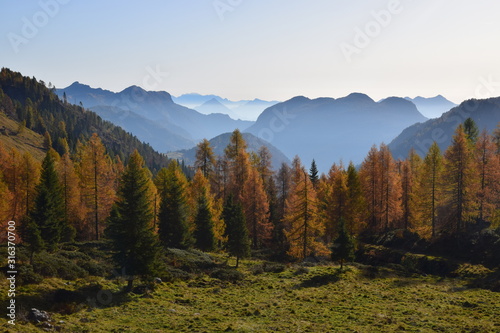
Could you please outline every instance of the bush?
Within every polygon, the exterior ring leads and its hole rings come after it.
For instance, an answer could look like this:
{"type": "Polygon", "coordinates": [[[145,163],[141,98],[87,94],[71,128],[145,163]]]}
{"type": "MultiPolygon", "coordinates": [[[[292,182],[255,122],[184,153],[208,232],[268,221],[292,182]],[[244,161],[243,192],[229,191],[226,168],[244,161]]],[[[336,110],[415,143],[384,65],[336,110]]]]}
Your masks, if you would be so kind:
{"type": "Polygon", "coordinates": [[[177,268],[193,273],[199,272],[200,270],[204,270],[211,269],[217,266],[214,259],[208,254],[198,250],[184,250],[178,249],[170,248],[166,250],[166,254],[167,260],[169,264],[177,268]]]}
{"type": "Polygon", "coordinates": [[[74,280],[78,278],[86,277],[89,273],[72,261],[68,259],[61,256],[48,254],[49,253],[41,253],[35,256],[34,263],[33,267],[35,272],[43,276],[48,277],[58,277],[64,279],[70,280],[74,280]]]}
{"type": "Polygon", "coordinates": [[[18,273],[16,277],[16,281],[19,285],[36,284],[40,283],[43,281],[43,277],[39,274],[35,273],[32,266],[30,265],[22,265],[17,268],[18,273]]]}
{"type": "Polygon", "coordinates": [[[242,272],[238,271],[235,269],[219,269],[217,270],[216,270],[210,274],[211,277],[216,278],[223,281],[228,281],[234,283],[243,280],[245,276],[242,272]]]}
{"type": "Polygon", "coordinates": [[[250,268],[251,272],[255,275],[261,274],[265,272],[280,273],[286,270],[286,265],[279,263],[268,262],[264,262],[264,263],[255,265],[250,268]]]}
{"type": "Polygon", "coordinates": [[[72,251],[60,250],[62,251],[58,251],[57,254],[58,255],[71,260],[79,260],[90,261],[91,259],[91,257],[90,257],[84,253],[76,251],[72,251]]]}

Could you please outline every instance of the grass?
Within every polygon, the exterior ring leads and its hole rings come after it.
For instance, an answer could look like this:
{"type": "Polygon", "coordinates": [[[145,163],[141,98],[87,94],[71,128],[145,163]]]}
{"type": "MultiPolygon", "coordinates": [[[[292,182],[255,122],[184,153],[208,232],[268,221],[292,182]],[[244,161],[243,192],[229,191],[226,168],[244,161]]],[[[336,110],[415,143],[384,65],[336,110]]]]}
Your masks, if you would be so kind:
{"type": "MultiPolygon", "coordinates": [[[[245,274],[244,279],[233,282],[225,281],[203,274],[198,274],[194,279],[160,284],[150,293],[125,295],[119,291],[124,284],[102,278],[90,277],[69,283],[55,278],[47,278],[39,285],[30,285],[19,288],[19,299],[30,303],[22,304],[25,309],[44,305],[36,303],[37,295],[61,288],[71,290],[81,290],[83,286],[91,284],[100,286],[88,292],[86,302],[74,303],[65,315],[63,310],[52,314],[53,322],[63,332],[400,332],[500,332],[500,294],[488,290],[469,288],[467,279],[412,275],[406,276],[388,268],[374,268],[357,264],[340,273],[337,266],[323,265],[304,268],[289,266],[281,272],[254,271],[262,261],[243,261],[240,271],[245,274]]],[[[41,332],[32,324],[18,324],[13,331],[2,317],[0,327],[7,332],[41,332]]],[[[7,295],[4,291],[6,284],[2,281],[2,295],[7,295]]]]}
{"type": "Polygon", "coordinates": [[[44,158],[46,152],[43,146],[43,136],[27,128],[25,128],[18,134],[19,123],[9,118],[0,111],[0,141],[6,150],[6,151],[10,151],[11,148],[16,148],[20,153],[29,152],[36,159],[40,161],[44,158]]]}

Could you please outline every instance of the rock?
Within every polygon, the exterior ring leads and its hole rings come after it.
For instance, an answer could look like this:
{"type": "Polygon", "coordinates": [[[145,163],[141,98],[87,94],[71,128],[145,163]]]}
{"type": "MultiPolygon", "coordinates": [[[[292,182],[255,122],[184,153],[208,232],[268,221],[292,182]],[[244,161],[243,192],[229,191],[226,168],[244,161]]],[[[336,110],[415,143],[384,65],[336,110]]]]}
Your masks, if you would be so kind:
{"type": "Polygon", "coordinates": [[[47,312],[38,310],[39,309],[33,308],[32,308],[28,314],[28,320],[36,323],[45,322],[49,321],[50,318],[47,312]]]}
{"type": "Polygon", "coordinates": [[[158,283],[158,284],[162,283],[162,282],[161,278],[157,277],[154,279],[154,283],[158,283]]]}

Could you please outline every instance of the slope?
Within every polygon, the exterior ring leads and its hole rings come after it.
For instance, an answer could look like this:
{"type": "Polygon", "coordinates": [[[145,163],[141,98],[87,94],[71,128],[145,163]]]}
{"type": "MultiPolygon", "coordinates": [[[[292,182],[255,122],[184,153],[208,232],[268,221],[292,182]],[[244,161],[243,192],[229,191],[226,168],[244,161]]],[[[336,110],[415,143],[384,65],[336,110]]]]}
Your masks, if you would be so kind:
{"type": "MultiPolygon", "coordinates": [[[[103,121],[96,113],[86,110],[79,106],[73,105],[60,100],[53,89],[47,88],[42,82],[35,79],[23,76],[6,68],[2,68],[0,75],[0,104],[6,116],[13,121],[25,123],[27,128],[39,134],[50,133],[55,149],[59,139],[66,139],[71,151],[74,152],[79,142],[87,140],[93,133],[97,133],[103,142],[111,156],[119,156],[124,162],[136,148],[144,158],[148,167],[154,172],[168,163],[167,157],[157,152],[149,145],[142,142],[119,127],[107,121],[103,121]]],[[[40,144],[30,142],[35,146],[40,144]]]]}
{"type": "Polygon", "coordinates": [[[406,157],[410,149],[414,148],[419,155],[424,156],[434,141],[436,141],[443,152],[449,146],[456,127],[470,117],[475,121],[480,131],[484,129],[491,132],[497,125],[500,121],[500,97],[481,100],[474,99],[463,102],[458,106],[445,113],[440,117],[435,119],[431,119],[423,123],[413,125],[407,128],[398,135],[389,145],[390,148],[395,158],[402,158],[406,157]]]}

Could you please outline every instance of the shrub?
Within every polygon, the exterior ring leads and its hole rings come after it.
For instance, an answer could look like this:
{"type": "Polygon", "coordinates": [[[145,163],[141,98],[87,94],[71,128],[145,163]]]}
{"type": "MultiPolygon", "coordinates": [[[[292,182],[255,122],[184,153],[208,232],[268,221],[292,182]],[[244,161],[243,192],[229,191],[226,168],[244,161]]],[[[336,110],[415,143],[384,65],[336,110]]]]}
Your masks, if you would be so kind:
{"type": "Polygon", "coordinates": [[[46,277],[58,277],[63,279],[72,280],[83,277],[87,276],[89,274],[85,270],[72,261],[68,259],[61,256],[48,254],[49,253],[42,253],[34,257],[34,271],[39,274],[46,277]]]}
{"type": "Polygon", "coordinates": [[[35,273],[32,266],[30,265],[22,265],[17,267],[18,269],[17,268],[18,273],[16,277],[16,281],[19,285],[36,284],[40,283],[43,281],[43,277],[39,274],[35,273]]]}
{"type": "Polygon", "coordinates": [[[234,283],[243,280],[245,276],[242,272],[238,271],[235,269],[219,269],[217,270],[216,270],[210,274],[211,277],[216,278],[223,281],[228,281],[234,283]]]}

